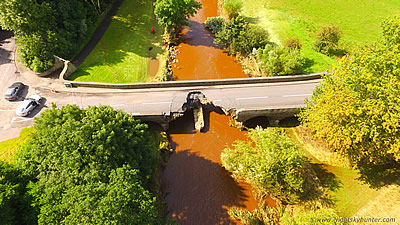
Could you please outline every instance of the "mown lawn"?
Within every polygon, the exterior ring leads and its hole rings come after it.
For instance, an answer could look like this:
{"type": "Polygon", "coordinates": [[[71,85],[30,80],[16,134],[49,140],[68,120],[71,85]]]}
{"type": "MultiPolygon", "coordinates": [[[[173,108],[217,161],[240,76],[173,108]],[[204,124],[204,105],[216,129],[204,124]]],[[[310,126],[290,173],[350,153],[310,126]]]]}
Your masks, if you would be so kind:
{"type": "Polygon", "coordinates": [[[71,80],[91,82],[123,83],[130,82],[148,82],[151,78],[149,72],[149,63],[151,59],[162,58],[164,53],[161,45],[162,41],[163,28],[159,27],[153,12],[153,1],[133,0],[124,1],[106,32],[99,43],[86,59],[77,71],[68,78],[71,80]],[[156,34],[150,33],[153,26],[156,34]]]}
{"type": "Polygon", "coordinates": [[[303,129],[299,128],[287,128],[288,135],[299,145],[307,157],[311,159],[312,163],[321,164],[326,171],[334,175],[335,179],[339,184],[339,188],[330,192],[335,202],[334,208],[338,211],[339,215],[343,217],[350,217],[357,216],[359,217],[392,218],[400,215],[400,180],[390,185],[376,189],[371,187],[367,184],[359,180],[359,176],[358,171],[346,166],[346,160],[340,160],[338,155],[329,151],[319,143],[310,139],[303,129]]]}
{"type": "Polygon", "coordinates": [[[356,45],[371,44],[379,38],[381,33],[380,24],[386,17],[400,13],[400,4],[399,0],[383,0],[379,1],[371,0],[360,1],[332,0],[311,0],[307,1],[295,0],[247,0],[242,2],[244,3],[243,14],[251,20],[257,23],[268,30],[272,41],[281,44],[289,37],[296,37],[300,39],[302,46],[302,52],[306,57],[310,59],[310,66],[305,72],[319,72],[327,69],[336,63],[336,60],[321,54],[313,50],[313,45],[315,33],[323,26],[330,24],[336,24],[342,29],[343,35],[342,34],[343,47],[348,49],[356,45]]]}
{"type": "Polygon", "coordinates": [[[29,139],[30,135],[34,132],[34,127],[29,127],[31,128],[26,128],[22,129],[20,134],[19,137],[14,138],[1,142],[0,143],[0,160],[8,162],[12,162],[14,154],[18,151],[19,147],[29,139]]]}

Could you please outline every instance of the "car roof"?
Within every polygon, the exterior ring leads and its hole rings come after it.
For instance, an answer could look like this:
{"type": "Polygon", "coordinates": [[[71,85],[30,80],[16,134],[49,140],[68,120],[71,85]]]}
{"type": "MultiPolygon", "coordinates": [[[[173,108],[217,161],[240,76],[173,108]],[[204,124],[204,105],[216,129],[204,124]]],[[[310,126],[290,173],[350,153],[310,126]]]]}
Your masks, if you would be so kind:
{"type": "Polygon", "coordinates": [[[10,86],[9,88],[14,87],[19,87],[25,85],[21,82],[15,82],[11,85],[10,86]]]}

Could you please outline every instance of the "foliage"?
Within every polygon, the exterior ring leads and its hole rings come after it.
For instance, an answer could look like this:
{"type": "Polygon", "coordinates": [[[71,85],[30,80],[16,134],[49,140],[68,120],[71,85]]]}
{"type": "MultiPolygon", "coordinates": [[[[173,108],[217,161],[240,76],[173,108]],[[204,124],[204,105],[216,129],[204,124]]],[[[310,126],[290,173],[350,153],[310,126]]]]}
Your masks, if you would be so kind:
{"type": "Polygon", "coordinates": [[[336,211],[334,209],[330,208],[321,208],[323,209],[313,210],[307,210],[300,212],[294,213],[293,217],[286,211],[281,218],[281,222],[286,225],[313,225],[317,224],[328,225],[335,225],[344,224],[337,218],[340,218],[336,211]]]}
{"type": "Polygon", "coordinates": [[[217,16],[219,17],[208,17],[204,23],[206,28],[210,29],[210,31],[214,34],[218,33],[219,32],[222,30],[225,23],[225,19],[223,17],[217,16]]]}
{"type": "Polygon", "coordinates": [[[260,206],[259,204],[259,209],[254,209],[253,211],[249,211],[247,210],[234,207],[229,209],[228,212],[229,216],[234,219],[239,221],[243,224],[252,225],[257,225],[261,224],[268,225],[272,225],[279,224],[279,219],[281,215],[281,214],[278,209],[273,208],[266,206],[260,206]]]}
{"type": "Polygon", "coordinates": [[[45,0],[41,1],[23,0],[4,0],[0,2],[0,24],[3,28],[13,30],[16,35],[23,62],[30,68],[37,72],[41,72],[49,68],[53,65],[53,55],[57,55],[64,58],[71,58],[77,53],[82,44],[91,33],[98,18],[98,14],[103,12],[111,4],[111,0],[86,1],[80,0],[71,0],[59,1],[45,0]]]}
{"type": "Polygon", "coordinates": [[[241,11],[243,7],[243,3],[242,0],[224,0],[223,6],[224,10],[227,14],[229,19],[233,19],[239,16],[239,14],[241,11]]]}
{"type": "Polygon", "coordinates": [[[239,35],[235,40],[234,38],[230,46],[230,52],[235,53],[239,53],[242,55],[246,56],[252,53],[253,49],[257,49],[263,47],[270,42],[268,40],[268,32],[265,30],[257,26],[253,25],[247,25],[244,30],[240,31],[239,35]]]}
{"type": "Polygon", "coordinates": [[[227,49],[230,54],[234,54],[239,53],[245,56],[251,53],[254,48],[262,47],[269,43],[268,38],[268,32],[262,28],[252,25],[247,24],[244,18],[239,16],[227,22],[222,23],[222,29],[216,33],[216,38],[214,41],[214,43],[223,47],[227,49]]]}
{"type": "Polygon", "coordinates": [[[400,15],[397,15],[382,22],[382,31],[385,43],[388,45],[395,46],[396,44],[400,44],[400,15]]]}
{"type": "Polygon", "coordinates": [[[338,48],[339,41],[342,33],[339,27],[335,25],[330,25],[322,27],[321,27],[320,31],[316,33],[316,39],[314,43],[314,47],[317,51],[327,55],[333,55],[334,53],[338,48]]]}
{"type": "Polygon", "coordinates": [[[188,25],[187,19],[192,16],[202,7],[201,3],[195,0],[157,0],[155,3],[155,14],[158,18],[159,24],[166,27],[169,32],[177,32],[177,28],[183,25],[188,25]]]}
{"type": "Polygon", "coordinates": [[[245,21],[243,17],[239,16],[228,22],[225,22],[220,32],[216,33],[216,38],[214,39],[214,43],[221,46],[225,48],[228,48],[234,39],[237,39],[240,34],[240,32],[244,30],[245,28],[245,21]]]}
{"type": "Polygon", "coordinates": [[[299,38],[289,38],[285,40],[284,46],[289,49],[299,49],[300,51],[301,47],[301,44],[299,38]]]}
{"type": "Polygon", "coordinates": [[[284,132],[284,130],[278,129],[264,129],[258,128],[254,130],[250,130],[248,134],[251,140],[254,141],[255,148],[252,142],[237,141],[232,148],[225,149],[221,155],[222,164],[232,175],[237,180],[244,180],[255,188],[258,193],[265,193],[276,199],[280,200],[284,204],[289,204],[297,202],[300,198],[303,192],[303,186],[304,182],[303,175],[305,167],[308,165],[308,161],[302,156],[297,147],[284,132]]]}
{"type": "Polygon", "coordinates": [[[264,48],[260,48],[257,52],[256,57],[259,62],[259,66],[264,73],[268,76],[281,75],[286,75],[297,74],[301,73],[306,60],[303,56],[298,49],[291,49],[285,48],[275,45],[267,44],[264,48]]]}
{"type": "Polygon", "coordinates": [[[121,111],[115,111],[110,107],[104,106],[81,109],[76,106],[67,105],[57,110],[53,104],[53,108],[43,112],[40,117],[35,118],[35,131],[32,137],[18,152],[18,164],[25,174],[34,178],[29,186],[29,194],[34,199],[33,204],[40,209],[38,223],[54,224],[58,223],[77,224],[90,224],[105,223],[128,224],[133,220],[140,224],[156,224],[160,221],[154,197],[146,190],[153,175],[158,161],[158,143],[153,142],[147,130],[147,126],[134,119],[129,115],[121,111]]]}
{"type": "Polygon", "coordinates": [[[394,161],[400,162],[400,99],[398,95],[400,91],[400,51],[395,34],[390,31],[399,29],[399,24],[394,20],[387,20],[384,24],[384,41],[371,47],[364,47],[343,58],[338,66],[333,70],[333,74],[324,77],[322,85],[315,90],[313,95],[307,103],[307,108],[301,114],[302,122],[314,132],[315,136],[326,141],[328,145],[341,154],[349,157],[351,161],[359,166],[366,165],[370,166],[375,165],[390,164],[394,161]]]}
{"type": "Polygon", "coordinates": [[[13,166],[0,160],[0,218],[1,224],[35,224],[36,218],[36,211],[30,205],[29,199],[26,195],[26,187],[29,181],[29,179],[25,176],[23,176],[21,171],[13,166]]]}

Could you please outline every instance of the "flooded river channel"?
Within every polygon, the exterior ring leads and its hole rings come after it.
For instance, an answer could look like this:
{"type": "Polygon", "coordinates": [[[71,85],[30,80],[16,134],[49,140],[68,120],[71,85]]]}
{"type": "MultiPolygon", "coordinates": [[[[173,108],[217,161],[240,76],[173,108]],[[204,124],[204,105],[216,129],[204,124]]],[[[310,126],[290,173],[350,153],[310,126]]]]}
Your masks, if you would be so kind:
{"type": "MultiPolygon", "coordinates": [[[[169,210],[168,218],[177,220],[179,224],[208,224],[236,224],[230,220],[226,210],[230,207],[236,206],[254,210],[257,204],[251,193],[251,187],[244,183],[238,183],[233,180],[225,169],[221,166],[220,155],[224,148],[231,145],[236,140],[242,140],[246,138],[245,133],[229,126],[229,117],[223,114],[221,110],[207,105],[204,110],[205,122],[205,129],[201,132],[196,132],[194,127],[193,114],[190,110],[185,116],[170,123],[170,128],[168,132],[172,146],[175,150],[171,157],[163,174],[163,185],[169,210]]],[[[203,28],[206,17],[217,16],[217,0],[202,1],[203,9],[199,10],[198,14],[189,21],[192,26],[184,29],[182,38],[183,42],[177,47],[178,52],[176,67],[173,66],[174,74],[178,80],[186,80],[232,78],[248,77],[242,71],[241,65],[235,62],[234,57],[227,55],[219,48],[213,44],[213,38],[209,32],[203,28]]]]}

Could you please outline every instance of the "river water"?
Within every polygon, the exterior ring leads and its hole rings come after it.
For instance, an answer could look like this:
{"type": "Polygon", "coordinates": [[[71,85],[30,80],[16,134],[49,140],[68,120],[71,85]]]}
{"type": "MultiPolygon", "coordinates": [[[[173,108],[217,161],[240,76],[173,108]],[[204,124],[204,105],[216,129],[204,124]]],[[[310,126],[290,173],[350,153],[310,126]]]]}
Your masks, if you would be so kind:
{"type": "MultiPolygon", "coordinates": [[[[220,154],[226,146],[231,146],[235,140],[245,140],[246,136],[244,132],[229,126],[229,117],[223,114],[221,110],[209,105],[204,109],[205,127],[202,132],[195,132],[192,111],[188,112],[182,117],[170,123],[170,128],[168,132],[174,152],[171,156],[164,172],[162,181],[168,205],[170,219],[176,219],[181,225],[188,224],[235,224],[236,222],[230,220],[226,210],[230,207],[237,206],[251,210],[255,208],[257,204],[251,193],[251,188],[248,184],[235,182],[221,165],[220,154]]],[[[204,27],[205,18],[217,15],[217,0],[206,1],[202,1],[203,7],[194,17],[189,20],[191,27],[184,28],[182,38],[183,42],[177,47],[178,51],[177,62],[173,67],[174,75],[179,80],[187,80],[248,77],[242,71],[240,64],[236,63],[233,57],[226,54],[219,48],[213,44],[213,37],[204,27]]]]}

